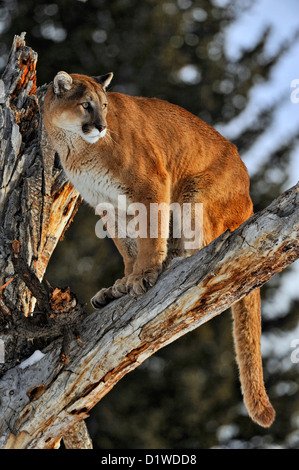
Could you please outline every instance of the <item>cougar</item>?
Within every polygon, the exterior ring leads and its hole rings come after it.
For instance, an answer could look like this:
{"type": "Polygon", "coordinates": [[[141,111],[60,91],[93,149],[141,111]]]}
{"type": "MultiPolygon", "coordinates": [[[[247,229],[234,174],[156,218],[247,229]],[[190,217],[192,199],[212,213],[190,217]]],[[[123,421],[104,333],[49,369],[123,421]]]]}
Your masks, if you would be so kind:
{"type": "MultiPolygon", "coordinates": [[[[116,208],[119,196],[126,196],[127,203],[141,203],[149,212],[151,204],[177,205],[201,203],[203,208],[203,233],[201,247],[187,248],[185,236],[174,238],[169,228],[173,221],[171,217],[161,217],[156,237],[120,237],[116,234],[113,239],[124,261],[124,277],[116,281],[113,286],[99,290],[91,300],[93,306],[97,308],[118,297],[128,294],[139,296],[155,284],[159,275],[174,257],[187,256],[206,245],[227,230],[233,231],[253,214],[253,205],[250,197],[248,172],[239,155],[236,147],[209,125],[183,108],[163,100],[152,98],[135,97],[115,92],[106,92],[113,77],[112,73],[96,77],[59,72],[48,89],[44,103],[44,124],[50,140],[60,159],[67,176],[86,202],[95,209],[99,203],[106,202],[116,208]],[[161,236],[168,232],[170,237],[161,236]]],[[[236,354],[244,400],[251,418],[261,426],[268,427],[274,420],[275,412],[268,398],[264,385],[260,345],[261,327],[260,293],[257,289],[233,305],[234,335],[236,354]]],[[[145,225],[150,229],[150,217],[146,216],[145,225]]]]}

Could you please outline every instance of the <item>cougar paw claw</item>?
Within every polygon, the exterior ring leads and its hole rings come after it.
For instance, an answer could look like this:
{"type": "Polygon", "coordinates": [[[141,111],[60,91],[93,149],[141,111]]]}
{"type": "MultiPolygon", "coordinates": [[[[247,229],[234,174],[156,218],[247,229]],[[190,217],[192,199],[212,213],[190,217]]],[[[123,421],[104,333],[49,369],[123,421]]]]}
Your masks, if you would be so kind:
{"type": "Polygon", "coordinates": [[[114,284],[112,287],[112,292],[115,298],[121,297],[127,293],[127,288],[126,286],[127,282],[127,278],[125,277],[121,278],[123,279],[118,279],[114,284]]]}
{"type": "Polygon", "coordinates": [[[141,295],[147,291],[150,287],[154,286],[161,271],[161,267],[160,266],[151,268],[141,272],[142,273],[133,273],[128,276],[126,287],[127,287],[127,292],[133,297],[141,295]]]}

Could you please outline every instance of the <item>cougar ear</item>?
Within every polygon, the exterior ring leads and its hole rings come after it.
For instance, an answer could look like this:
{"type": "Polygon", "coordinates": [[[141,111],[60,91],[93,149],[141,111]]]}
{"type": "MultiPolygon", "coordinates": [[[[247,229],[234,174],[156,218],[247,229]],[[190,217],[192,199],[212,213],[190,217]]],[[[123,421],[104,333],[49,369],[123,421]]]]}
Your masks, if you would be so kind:
{"type": "Polygon", "coordinates": [[[101,85],[102,85],[104,91],[106,91],[106,90],[110,83],[113,77],[113,73],[111,72],[104,75],[93,77],[92,77],[95,81],[101,85]]]}
{"type": "Polygon", "coordinates": [[[53,85],[54,91],[55,94],[60,95],[64,93],[66,91],[70,90],[72,85],[72,79],[70,75],[63,71],[59,71],[61,72],[58,72],[54,79],[53,85]]]}

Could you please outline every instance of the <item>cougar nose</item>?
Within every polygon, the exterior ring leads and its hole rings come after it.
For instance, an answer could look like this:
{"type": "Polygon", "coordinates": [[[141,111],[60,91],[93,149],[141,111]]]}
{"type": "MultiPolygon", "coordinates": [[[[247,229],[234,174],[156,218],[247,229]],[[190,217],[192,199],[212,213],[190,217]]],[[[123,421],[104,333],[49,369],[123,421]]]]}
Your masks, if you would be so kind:
{"type": "Polygon", "coordinates": [[[101,132],[107,128],[107,126],[105,125],[99,124],[95,124],[96,129],[100,130],[98,131],[101,132]]]}

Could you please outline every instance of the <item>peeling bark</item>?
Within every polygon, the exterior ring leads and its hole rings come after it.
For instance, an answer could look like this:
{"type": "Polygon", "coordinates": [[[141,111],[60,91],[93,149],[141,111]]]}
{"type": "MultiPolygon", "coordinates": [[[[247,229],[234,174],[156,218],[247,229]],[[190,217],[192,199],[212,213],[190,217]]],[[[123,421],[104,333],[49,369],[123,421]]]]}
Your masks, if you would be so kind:
{"type": "MultiPolygon", "coordinates": [[[[72,219],[80,202],[80,197],[65,177],[55,158],[55,153],[48,141],[42,125],[41,115],[43,99],[47,85],[36,91],[36,70],[37,54],[25,45],[24,34],[15,37],[7,65],[1,80],[3,93],[0,99],[0,222],[0,287],[5,285],[0,294],[0,313],[2,317],[15,315],[19,312],[26,317],[33,312],[36,300],[21,275],[17,272],[13,257],[13,244],[18,246],[19,254],[39,280],[42,279],[48,263],[57,243],[72,219]]],[[[14,364],[18,359],[16,349],[21,356],[25,351],[30,352],[30,343],[19,338],[16,346],[14,338],[6,348],[6,361],[14,364]]],[[[0,364],[0,372],[4,370],[4,366],[0,364]]]]}
{"type": "Polygon", "coordinates": [[[25,45],[25,33],[15,37],[6,68],[0,80],[0,252],[0,334],[4,333],[6,364],[0,364],[0,376],[6,369],[18,363],[23,356],[32,353],[33,345],[27,332],[23,327],[22,334],[11,334],[7,327],[11,323],[24,325],[24,317],[32,316],[36,301],[21,272],[17,272],[14,256],[14,246],[18,246],[20,260],[24,260],[29,270],[41,281],[51,256],[58,242],[73,218],[81,201],[78,193],[66,179],[44,131],[41,120],[43,100],[47,85],[36,90],[36,72],[37,54],[30,48],[25,45]]]}
{"type": "Polygon", "coordinates": [[[16,37],[3,80],[6,92],[0,98],[1,169],[0,174],[0,326],[11,323],[10,319],[19,320],[18,326],[34,336],[47,332],[50,339],[36,361],[32,359],[29,363],[17,363],[34,352],[22,335],[18,335],[18,348],[13,334],[4,335],[6,364],[2,366],[2,376],[0,382],[0,448],[36,449],[57,448],[62,437],[67,447],[90,445],[82,421],[88,416],[89,410],[105,396],[121,378],[161,348],[221,313],[242,297],[263,284],[299,257],[298,234],[299,217],[298,198],[298,185],[287,191],[262,212],[255,215],[232,233],[226,232],[208,246],[189,258],[174,261],[155,286],[137,300],[126,296],[83,318],[80,311],[75,317],[72,293],[52,290],[47,309],[44,288],[40,283],[51,255],[60,237],[70,222],[80,201],[78,194],[66,180],[55,159],[55,154],[49,145],[41,124],[42,102],[45,88],[35,91],[35,74],[36,54],[25,46],[24,37],[16,37]],[[39,316],[34,308],[35,298],[39,309],[43,309],[47,324],[42,326],[31,322],[39,316]],[[78,336],[74,333],[67,317],[77,319],[78,336]],[[69,361],[63,361],[61,351],[63,344],[69,361]],[[55,321],[59,323],[59,328],[55,330],[55,321]]]}

